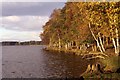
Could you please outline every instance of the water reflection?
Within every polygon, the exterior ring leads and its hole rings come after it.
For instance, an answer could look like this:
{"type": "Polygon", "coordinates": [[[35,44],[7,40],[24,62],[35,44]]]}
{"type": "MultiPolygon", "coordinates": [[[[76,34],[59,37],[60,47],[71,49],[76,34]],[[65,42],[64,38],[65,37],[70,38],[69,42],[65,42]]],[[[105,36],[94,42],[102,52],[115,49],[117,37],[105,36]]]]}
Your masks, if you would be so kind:
{"type": "Polygon", "coordinates": [[[3,46],[2,51],[3,49],[3,65],[2,63],[3,69],[3,78],[22,78],[20,77],[27,78],[44,78],[53,77],[57,78],[74,77],[79,77],[85,70],[87,66],[86,61],[82,59],[81,58],[80,56],[76,56],[68,54],[62,53],[48,52],[41,49],[45,46],[3,46]]]}

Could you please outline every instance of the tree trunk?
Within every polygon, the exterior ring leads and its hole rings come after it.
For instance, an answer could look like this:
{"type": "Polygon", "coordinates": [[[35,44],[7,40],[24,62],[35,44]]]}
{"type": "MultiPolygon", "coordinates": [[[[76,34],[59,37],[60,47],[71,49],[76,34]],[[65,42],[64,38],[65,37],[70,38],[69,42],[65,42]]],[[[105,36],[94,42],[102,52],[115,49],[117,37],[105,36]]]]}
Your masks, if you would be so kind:
{"type": "Polygon", "coordinates": [[[98,33],[100,42],[101,47],[103,51],[104,53],[105,51],[105,49],[102,42],[101,38],[100,33],[98,33]]]}
{"type": "Polygon", "coordinates": [[[69,45],[65,44],[65,48],[67,51],[68,47],[68,46],[69,45]]]}
{"type": "Polygon", "coordinates": [[[60,38],[59,39],[59,49],[61,49],[61,45],[60,38]]]}
{"type": "Polygon", "coordinates": [[[100,64],[88,64],[86,71],[82,74],[80,75],[83,76],[93,76],[91,75],[95,74],[93,75],[103,73],[103,69],[102,71],[101,68],[100,64]]]}
{"type": "Polygon", "coordinates": [[[79,47],[78,42],[76,40],[76,48],[78,51],[79,47]]]}
{"type": "Polygon", "coordinates": [[[115,40],[113,37],[112,39],[115,50],[116,55],[117,53],[117,49],[116,45],[115,40]]]}
{"type": "Polygon", "coordinates": [[[72,42],[70,42],[70,49],[72,46],[72,42]]]}
{"type": "Polygon", "coordinates": [[[108,46],[109,45],[108,42],[108,37],[106,37],[106,45],[108,46]]]}
{"type": "Polygon", "coordinates": [[[116,39],[117,43],[116,41],[117,45],[116,43],[117,47],[117,55],[119,55],[119,35],[117,27],[116,30],[116,39]]]}
{"type": "Polygon", "coordinates": [[[103,52],[101,48],[98,40],[95,36],[92,30],[91,29],[90,22],[89,24],[89,28],[92,34],[92,35],[96,41],[97,43],[98,48],[99,47],[100,52],[104,53],[103,52]]]}
{"type": "Polygon", "coordinates": [[[92,51],[95,51],[94,46],[93,44],[92,47],[92,51]]]}
{"type": "Polygon", "coordinates": [[[97,48],[95,44],[94,46],[94,50],[97,51],[97,48]]]}
{"type": "Polygon", "coordinates": [[[50,37],[49,47],[51,47],[52,43],[52,39],[50,37]]]}
{"type": "Polygon", "coordinates": [[[80,45],[80,52],[82,49],[82,45],[80,45]]]}
{"type": "Polygon", "coordinates": [[[104,42],[105,38],[103,35],[103,45],[105,44],[105,40],[104,42]]]}
{"type": "Polygon", "coordinates": [[[70,42],[68,42],[67,45],[68,45],[68,49],[70,49],[70,42]]]}

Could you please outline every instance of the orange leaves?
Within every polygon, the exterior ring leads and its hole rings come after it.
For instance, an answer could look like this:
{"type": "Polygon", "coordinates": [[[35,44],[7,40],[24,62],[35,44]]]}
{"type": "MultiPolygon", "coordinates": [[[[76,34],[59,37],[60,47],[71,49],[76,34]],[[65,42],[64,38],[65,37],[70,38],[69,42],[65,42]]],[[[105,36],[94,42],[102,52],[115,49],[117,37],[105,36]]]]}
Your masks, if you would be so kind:
{"type": "Polygon", "coordinates": [[[62,39],[64,43],[64,40],[69,41],[83,41],[89,38],[87,37],[92,34],[90,32],[90,31],[88,27],[89,22],[94,33],[96,37],[98,33],[104,34],[102,35],[108,37],[112,34],[110,33],[115,31],[114,30],[113,28],[119,27],[118,24],[120,21],[118,18],[120,10],[120,3],[115,2],[117,3],[101,2],[87,2],[89,3],[81,2],[70,2],[66,3],[65,7],[63,7],[63,9],[54,10],[51,16],[51,18],[46,24],[44,27],[44,31],[43,36],[46,36],[48,38],[52,37],[53,40],[56,41],[58,40],[58,33],[62,42],[62,39]]]}

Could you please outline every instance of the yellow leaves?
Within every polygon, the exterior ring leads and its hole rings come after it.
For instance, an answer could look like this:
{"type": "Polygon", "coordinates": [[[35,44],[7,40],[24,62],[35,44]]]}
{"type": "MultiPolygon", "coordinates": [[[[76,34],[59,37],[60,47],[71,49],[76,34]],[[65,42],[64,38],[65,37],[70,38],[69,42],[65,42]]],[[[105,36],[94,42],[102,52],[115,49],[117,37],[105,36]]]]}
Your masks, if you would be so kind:
{"type": "MultiPolygon", "coordinates": [[[[59,11],[54,12],[52,19],[49,22],[44,29],[47,35],[48,33],[50,37],[51,36],[53,35],[53,36],[56,41],[59,32],[61,34],[59,35],[63,38],[61,39],[71,40],[75,39],[79,40],[87,39],[87,36],[90,34],[89,29],[87,24],[90,23],[92,29],[96,37],[97,33],[102,33],[103,35],[108,37],[113,31],[114,33],[114,28],[117,27],[119,21],[118,17],[120,14],[118,14],[120,11],[120,9],[117,5],[116,7],[116,3],[112,3],[105,2],[107,3],[93,2],[86,3],[82,2],[75,2],[77,3],[71,2],[72,3],[67,3],[63,9],[62,8],[62,13],[61,10],[59,15],[59,11]],[[59,29],[60,32],[56,31],[59,29]],[[79,34],[79,38],[77,37],[79,34]],[[48,26],[50,27],[47,27],[48,26]]],[[[45,36],[47,36],[46,34],[45,36]]]]}

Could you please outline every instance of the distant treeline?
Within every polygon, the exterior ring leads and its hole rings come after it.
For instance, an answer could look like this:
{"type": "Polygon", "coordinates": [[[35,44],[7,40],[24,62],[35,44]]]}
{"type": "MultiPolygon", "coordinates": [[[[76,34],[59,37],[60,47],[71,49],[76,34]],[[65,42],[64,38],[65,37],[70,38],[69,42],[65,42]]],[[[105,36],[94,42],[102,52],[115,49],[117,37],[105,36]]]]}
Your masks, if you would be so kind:
{"type": "Polygon", "coordinates": [[[40,41],[27,41],[23,42],[13,41],[5,41],[0,43],[4,46],[5,45],[41,45],[43,43],[40,41]]]}

